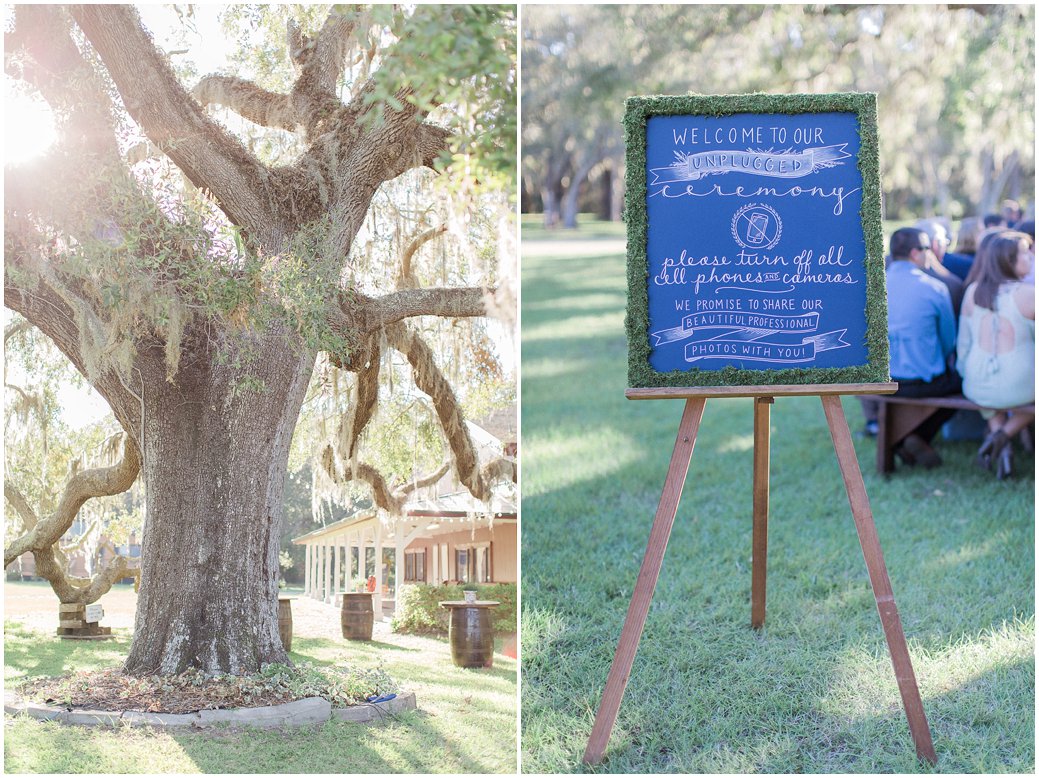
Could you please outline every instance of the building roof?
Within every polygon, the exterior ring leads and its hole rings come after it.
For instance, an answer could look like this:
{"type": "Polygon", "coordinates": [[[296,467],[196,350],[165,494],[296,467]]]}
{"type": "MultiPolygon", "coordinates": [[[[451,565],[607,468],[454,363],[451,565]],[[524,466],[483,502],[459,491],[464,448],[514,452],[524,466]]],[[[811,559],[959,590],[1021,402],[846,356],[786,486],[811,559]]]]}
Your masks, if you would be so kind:
{"type": "MultiPolygon", "coordinates": [[[[462,519],[468,518],[475,522],[489,519],[494,520],[515,521],[517,516],[515,503],[511,500],[495,495],[490,510],[476,501],[468,492],[459,492],[453,494],[440,496],[436,500],[422,499],[406,503],[400,519],[431,518],[462,519]]],[[[346,530],[356,530],[368,527],[381,520],[377,509],[369,508],[357,512],[343,519],[292,539],[294,544],[306,544],[307,541],[331,535],[337,535],[346,530]]]]}
{"type": "Polygon", "coordinates": [[[485,416],[478,419],[471,419],[472,423],[486,431],[503,444],[517,442],[518,416],[516,403],[510,403],[508,406],[494,410],[485,416]]]}

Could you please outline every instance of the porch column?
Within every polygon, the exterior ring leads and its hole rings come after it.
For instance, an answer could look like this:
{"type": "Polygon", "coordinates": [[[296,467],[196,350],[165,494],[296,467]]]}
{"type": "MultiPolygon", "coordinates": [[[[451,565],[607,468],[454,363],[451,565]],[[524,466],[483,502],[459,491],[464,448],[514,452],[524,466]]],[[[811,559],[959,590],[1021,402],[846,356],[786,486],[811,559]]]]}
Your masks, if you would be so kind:
{"type": "Polygon", "coordinates": [[[304,594],[309,596],[311,585],[311,545],[309,544],[305,544],[304,587],[304,594]]]}
{"type": "Polygon", "coordinates": [[[321,572],[322,552],[322,547],[319,540],[317,541],[314,550],[314,565],[313,580],[312,597],[319,600],[321,596],[322,580],[321,572]]]}
{"type": "Polygon", "coordinates": [[[324,547],[324,581],[325,583],[323,600],[327,603],[331,602],[332,578],[332,546],[327,538],[324,547]]]}
{"type": "Polygon", "coordinates": [[[312,595],[315,599],[319,599],[321,595],[322,578],[321,573],[322,547],[319,540],[317,541],[314,550],[314,563],[313,580],[312,595]]]}
{"type": "Polygon", "coordinates": [[[394,585],[395,589],[394,604],[394,617],[399,613],[400,603],[400,594],[401,586],[405,576],[405,564],[404,560],[405,538],[405,528],[400,519],[395,519],[395,572],[394,585]]]}
{"type": "Polygon", "coordinates": [[[438,585],[444,579],[440,576],[439,551],[440,546],[437,542],[430,547],[431,556],[429,568],[426,574],[432,576],[431,584],[438,585]]]}
{"type": "Polygon", "coordinates": [[[375,525],[375,594],[373,606],[377,620],[382,621],[382,566],[383,538],[382,521],[377,517],[375,525]]]}
{"type": "Polygon", "coordinates": [[[311,584],[309,596],[314,599],[317,595],[317,590],[319,586],[317,572],[320,553],[320,547],[316,544],[312,544],[311,555],[311,561],[310,572],[311,584]]]}
{"type": "Polygon", "coordinates": [[[354,543],[354,534],[350,533],[347,537],[346,549],[347,557],[346,569],[347,571],[347,578],[346,585],[348,590],[352,590],[353,581],[357,576],[354,567],[353,555],[352,551],[354,543]]]}
{"type": "Polygon", "coordinates": [[[341,538],[335,538],[334,555],[333,588],[332,596],[334,605],[336,596],[340,593],[341,589],[341,538]]]}

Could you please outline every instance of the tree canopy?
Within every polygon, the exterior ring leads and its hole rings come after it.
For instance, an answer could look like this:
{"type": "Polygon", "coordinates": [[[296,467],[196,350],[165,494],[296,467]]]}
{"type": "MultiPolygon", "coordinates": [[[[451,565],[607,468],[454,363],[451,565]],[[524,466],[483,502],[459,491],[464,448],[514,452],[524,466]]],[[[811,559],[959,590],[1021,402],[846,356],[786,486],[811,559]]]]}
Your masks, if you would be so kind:
{"type": "Polygon", "coordinates": [[[537,208],[572,225],[576,216],[577,188],[594,180],[613,192],[613,215],[619,215],[623,163],[621,121],[624,98],[640,94],[709,94],[865,91],[878,93],[882,174],[888,216],[895,218],[934,213],[955,217],[992,210],[1003,196],[1027,196],[1034,188],[1034,7],[1022,5],[791,5],[595,6],[531,6],[525,9],[523,37],[523,193],[525,210],[537,208]]]}

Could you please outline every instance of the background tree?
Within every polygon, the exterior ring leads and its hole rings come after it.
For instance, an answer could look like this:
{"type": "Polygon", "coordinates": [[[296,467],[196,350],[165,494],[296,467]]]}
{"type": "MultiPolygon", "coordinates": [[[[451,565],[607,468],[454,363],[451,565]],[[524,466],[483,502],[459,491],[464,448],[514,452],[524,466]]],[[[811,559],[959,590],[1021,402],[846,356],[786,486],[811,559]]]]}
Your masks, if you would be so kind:
{"type": "MultiPolygon", "coordinates": [[[[5,303],[43,330],[106,400],[140,454],[146,497],[141,583],[133,643],[124,670],[130,674],[175,673],[193,665],[209,672],[243,673],[286,658],[277,633],[276,601],[282,500],[290,442],[318,353],[362,379],[349,437],[356,442],[374,409],[371,379],[388,348],[406,355],[429,392],[463,483],[478,494],[486,485],[468,465],[474,445],[458,418],[458,402],[418,331],[407,322],[415,317],[480,317],[493,302],[493,271],[467,286],[375,289],[352,270],[354,240],[381,185],[412,169],[468,160],[474,182],[485,160],[488,177],[507,178],[494,159],[504,145],[485,132],[479,149],[465,149],[450,140],[495,111],[509,74],[511,7],[419,6],[412,13],[394,8],[335,7],[316,29],[288,24],[285,50],[297,73],[289,90],[276,92],[233,75],[207,76],[189,94],[129,6],[19,7],[6,40],[6,69],[36,88],[59,117],[59,142],[48,156],[5,177],[5,303]],[[254,124],[293,133],[302,141],[302,152],[284,165],[267,164],[206,113],[203,105],[224,105],[254,124]],[[159,162],[127,154],[145,140],[165,156],[159,162]],[[489,62],[466,55],[473,51],[497,55],[489,62]]],[[[349,458],[330,453],[337,476],[345,480],[369,473],[351,448],[349,458]]]]}
{"type": "Polygon", "coordinates": [[[137,451],[116,428],[112,418],[72,428],[61,412],[60,390],[79,383],[73,370],[41,333],[19,316],[5,328],[5,521],[5,568],[26,553],[32,553],[36,575],[48,581],[61,603],[95,603],[119,579],[136,574],[125,557],[115,553],[114,542],[127,541],[131,532],[139,528],[139,515],[131,501],[128,506],[122,493],[131,488],[140,469],[137,451]],[[69,567],[72,554],[83,554],[87,576],[76,576],[69,567]],[[88,452],[104,466],[87,469],[88,452]],[[112,554],[107,563],[95,565],[104,550],[112,554]],[[79,532],[68,533],[79,518],[79,532]]]}
{"type": "Polygon", "coordinates": [[[889,218],[938,213],[952,217],[988,211],[1004,196],[1018,197],[1034,190],[1034,8],[1030,6],[849,5],[693,6],[532,6],[524,10],[523,210],[543,210],[547,221],[575,225],[579,187],[601,187],[603,194],[582,201],[602,215],[618,216],[623,164],[621,120],[624,98],[634,94],[869,91],[878,93],[882,174],[889,218]]]}

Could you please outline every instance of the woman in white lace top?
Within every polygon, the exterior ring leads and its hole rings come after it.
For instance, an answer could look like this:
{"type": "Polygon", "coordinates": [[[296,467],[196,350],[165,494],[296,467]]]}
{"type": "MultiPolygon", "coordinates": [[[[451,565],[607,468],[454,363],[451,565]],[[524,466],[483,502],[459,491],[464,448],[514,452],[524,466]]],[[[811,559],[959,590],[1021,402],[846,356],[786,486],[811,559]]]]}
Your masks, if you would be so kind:
{"type": "Polygon", "coordinates": [[[1031,276],[1034,259],[1032,238],[1024,233],[1007,230],[987,234],[982,240],[967,280],[968,285],[962,305],[957,346],[957,368],[963,378],[963,393],[968,399],[988,410],[982,414],[988,419],[989,434],[978,452],[978,463],[988,469],[995,465],[997,477],[1001,479],[1012,474],[1012,448],[1009,440],[1034,421],[1034,413],[1008,412],[1010,408],[1035,402],[1035,286],[1023,280],[1031,276]]]}

